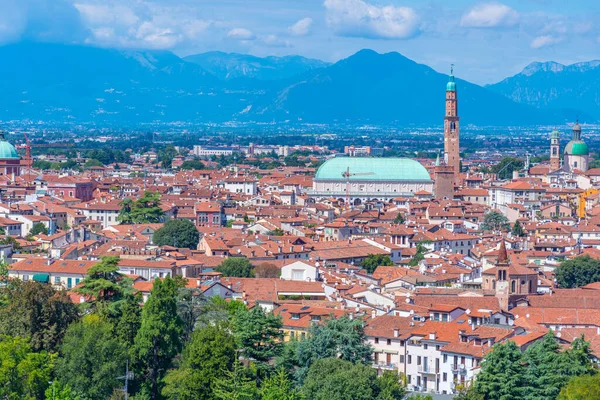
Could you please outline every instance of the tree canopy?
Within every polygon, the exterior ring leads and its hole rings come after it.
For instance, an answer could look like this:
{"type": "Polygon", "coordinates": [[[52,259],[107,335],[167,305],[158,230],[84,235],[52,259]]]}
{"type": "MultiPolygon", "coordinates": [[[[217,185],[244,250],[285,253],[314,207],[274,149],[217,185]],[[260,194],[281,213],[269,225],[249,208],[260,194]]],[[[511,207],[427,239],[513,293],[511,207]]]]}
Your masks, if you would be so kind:
{"type": "Polygon", "coordinates": [[[481,229],[484,231],[496,231],[500,230],[505,231],[510,229],[510,223],[507,217],[503,214],[497,211],[491,211],[485,215],[483,223],[481,225],[481,229]]]}
{"type": "Polygon", "coordinates": [[[526,234],[519,220],[516,220],[515,223],[514,223],[511,231],[512,235],[519,237],[523,237],[527,235],[526,234]]]}
{"type": "Polygon", "coordinates": [[[132,292],[131,284],[132,280],[118,272],[119,257],[113,256],[105,256],[96,264],[89,269],[86,277],[82,282],[81,286],[72,290],[76,292],[88,297],[88,301],[93,305],[105,302],[121,300],[125,294],[132,292]]]}
{"type": "Polygon", "coordinates": [[[31,281],[25,282],[18,280],[11,280],[4,290],[8,302],[0,308],[0,334],[30,339],[28,345],[33,351],[47,350],[51,352],[56,350],[60,345],[67,329],[70,324],[78,319],[77,307],[72,303],[65,291],[57,291],[50,286],[31,281]]]}
{"type": "Polygon", "coordinates": [[[31,229],[29,233],[30,236],[35,236],[41,234],[48,235],[49,232],[47,227],[42,223],[40,222],[36,222],[38,223],[33,224],[31,229]]]}
{"type": "Polygon", "coordinates": [[[311,366],[301,391],[309,400],[402,400],[405,394],[403,386],[399,382],[400,378],[397,374],[389,373],[377,378],[377,372],[370,365],[354,364],[348,361],[336,358],[326,358],[315,361],[311,366]]]}
{"type": "Polygon", "coordinates": [[[141,198],[134,200],[130,198],[126,198],[120,203],[121,209],[116,219],[122,224],[132,224],[155,223],[163,222],[164,217],[164,213],[160,205],[160,196],[159,192],[153,193],[146,190],[141,198]]]}
{"type": "Polygon", "coordinates": [[[551,400],[556,399],[562,389],[572,377],[593,373],[589,344],[581,338],[575,339],[567,350],[562,350],[551,330],[542,339],[529,347],[522,353],[513,341],[494,345],[493,349],[485,357],[481,365],[481,371],[477,376],[475,383],[470,389],[471,394],[482,396],[487,400],[503,400],[520,399],[551,400]]]}
{"type": "Polygon", "coordinates": [[[26,339],[17,337],[3,336],[0,339],[0,398],[12,400],[13,399],[40,400],[44,399],[44,393],[48,386],[51,379],[55,356],[45,351],[38,352],[34,352],[26,339]]]}
{"type": "Polygon", "coordinates": [[[558,400],[577,400],[600,399],[600,374],[596,373],[595,375],[584,375],[575,377],[570,380],[567,385],[564,386],[557,397],[558,400]]]}
{"type": "Polygon", "coordinates": [[[257,266],[254,270],[255,276],[258,278],[279,278],[281,274],[281,269],[275,265],[267,262],[266,262],[257,266]]]}
{"type": "Polygon", "coordinates": [[[562,288],[574,288],[584,286],[591,283],[600,281],[600,261],[590,257],[589,255],[583,255],[570,260],[563,261],[555,271],[555,275],[558,285],[562,288]]]}
{"type": "Polygon", "coordinates": [[[301,383],[312,364],[317,360],[325,358],[334,357],[353,363],[360,363],[367,364],[371,361],[373,349],[366,342],[364,334],[364,328],[360,319],[351,319],[345,315],[337,319],[332,318],[327,320],[325,324],[312,324],[307,338],[298,343],[296,351],[297,362],[299,367],[295,374],[301,383]]]}
{"type": "Polygon", "coordinates": [[[134,358],[137,368],[145,377],[144,388],[152,400],[158,399],[161,391],[162,379],[165,373],[170,366],[174,357],[180,352],[182,345],[181,338],[183,331],[183,323],[178,315],[176,297],[183,281],[168,277],[154,280],[150,296],[143,308],[141,326],[137,333],[133,350],[134,358]]]}
{"type": "Polygon", "coordinates": [[[203,170],[205,169],[205,165],[199,160],[187,160],[182,163],[182,164],[179,168],[179,169],[184,170],[203,170]]]}
{"type": "Polygon", "coordinates": [[[95,399],[108,398],[116,387],[122,385],[117,378],[125,370],[126,356],[126,344],[113,335],[113,326],[96,314],[91,314],[86,316],[79,322],[71,325],[66,334],[61,350],[61,358],[57,361],[56,375],[62,383],[68,385],[74,392],[85,398],[95,399]]]}
{"type": "Polygon", "coordinates": [[[236,357],[236,351],[235,338],[223,324],[207,326],[194,332],[190,342],[185,346],[179,368],[170,370],[165,378],[165,386],[162,392],[165,397],[179,399],[210,400],[215,399],[213,391],[217,380],[221,378],[223,371],[231,371],[236,357]]]}
{"type": "Polygon", "coordinates": [[[188,220],[182,219],[169,220],[153,234],[153,243],[159,246],[170,246],[178,248],[183,248],[196,249],[198,245],[200,237],[199,233],[195,225],[188,220]]]}
{"type": "Polygon", "coordinates": [[[216,267],[215,271],[222,273],[224,277],[254,277],[254,270],[252,265],[248,259],[244,257],[228,257],[216,267]]]}
{"type": "Polygon", "coordinates": [[[383,254],[370,254],[361,262],[360,266],[365,269],[367,273],[372,274],[378,266],[393,266],[394,264],[392,260],[389,255],[383,254]]]}

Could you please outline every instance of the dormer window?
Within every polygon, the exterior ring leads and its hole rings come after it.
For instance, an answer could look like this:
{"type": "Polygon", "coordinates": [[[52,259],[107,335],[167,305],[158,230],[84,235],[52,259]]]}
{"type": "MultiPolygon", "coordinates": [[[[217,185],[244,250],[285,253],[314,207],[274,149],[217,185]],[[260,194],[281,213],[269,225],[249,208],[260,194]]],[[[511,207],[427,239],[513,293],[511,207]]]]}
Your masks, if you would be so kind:
{"type": "Polygon", "coordinates": [[[297,320],[300,319],[300,315],[296,313],[293,313],[291,316],[292,321],[293,320],[297,320]]]}
{"type": "Polygon", "coordinates": [[[312,323],[313,322],[316,322],[321,321],[321,316],[315,315],[314,314],[311,318],[312,323]]]}

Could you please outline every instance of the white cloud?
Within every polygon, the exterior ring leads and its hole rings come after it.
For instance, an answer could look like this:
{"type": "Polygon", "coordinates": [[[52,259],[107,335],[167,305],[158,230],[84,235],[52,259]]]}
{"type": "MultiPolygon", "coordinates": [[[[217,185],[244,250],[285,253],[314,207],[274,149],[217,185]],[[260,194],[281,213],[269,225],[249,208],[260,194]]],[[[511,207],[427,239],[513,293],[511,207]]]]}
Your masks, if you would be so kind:
{"type": "Polygon", "coordinates": [[[243,28],[233,28],[227,33],[227,37],[230,38],[238,40],[254,40],[256,37],[253,32],[247,29],[243,28]]]}
{"type": "Polygon", "coordinates": [[[79,12],[73,5],[71,0],[0,0],[0,43],[24,40],[51,42],[63,42],[70,43],[83,41],[89,32],[83,24],[79,12]]]}
{"type": "Polygon", "coordinates": [[[405,39],[415,36],[419,31],[419,18],[416,12],[411,8],[391,5],[383,6],[374,5],[362,0],[325,0],[324,5],[326,9],[326,20],[329,26],[333,28],[339,36],[362,37],[381,39],[405,39]]]}
{"type": "Polygon", "coordinates": [[[557,44],[563,41],[563,38],[550,35],[543,35],[535,38],[533,40],[530,45],[532,49],[537,49],[557,44]]]}
{"type": "Polygon", "coordinates": [[[169,49],[179,46],[188,45],[197,41],[213,25],[212,21],[200,20],[173,10],[169,10],[162,8],[153,8],[145,3],[136,1],[132,2],[106,1],[102,3],[89,3],[83,2],[74,4],[92,33],[85,42],[92,44],[113,47],[163,49],[169,49]]]}
{"type": "Polygon", "coordinates": [[[282,39],[275,35],[271,34],[262,38],[262,42],[265,46],[272,47],[292,47],[291,43],[287,40],[282,39]]]}
{"type": "Polygon", "coordinates": [[[474,7],[461,17],[460,25],[464,27],[481,28],[497,28],[514,26],[518,24],[520,16],[518,12],[510,7],[500,3],[484,3],[474,7]]]}
{"type": "Polygon", "coordinates": [[[289,33],[294,36],[305,36],[309,34],[313,21],[311,18],[303,18],[288,28],[289,33]]]}

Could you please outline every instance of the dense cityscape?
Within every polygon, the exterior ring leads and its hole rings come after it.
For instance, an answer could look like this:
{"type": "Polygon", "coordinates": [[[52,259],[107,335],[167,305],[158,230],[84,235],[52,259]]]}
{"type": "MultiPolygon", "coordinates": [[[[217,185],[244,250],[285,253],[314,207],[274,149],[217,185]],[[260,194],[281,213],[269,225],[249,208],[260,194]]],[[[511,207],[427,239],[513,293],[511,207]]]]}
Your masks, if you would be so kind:
{"type": "MultiPolygon", "coordinates": [[[[492,82],[481,86],[459,78],[453,61],[465,54],[442,53],[431,63],[448,65],[442,73],[395,52],[355,51],[356,43],[385,41],[381,48],[442,36],[429,19],[412,23],[425,9],[358,0],[330,0],[287,7],[254,1],[207,5],[138,1],[132,4],[34,0],[0,6],[0,345],[0,400],[600,400],[600,165],[599,62],[533,62],[508,79],[485,63],[464,66],[472,77],[492,82]],[[282,24],[278,36],[227,25],[215,10],[266,23],[250,3],[275,20],[289,13],[325,12],[323,26],[309,16],[282,24]],[[333,52],[327,61],[289,54],[315,34],[315,52],[333,52]],[[191,20],[183,14],[209,9],[215,12],[210,21],[191,20]],[[355,52],[345,58],[333,53],[334,47],[355,52]],[[213,51],[248,47],[248,54],[213,51]],[[25,24],[13,32],[9,22],[25,24]],[[219,33],[226,41],[210,44],[219,33]]],[[[488,29],[483,41],[505,50],[496,62],[504,66],[519,53],[565,48],[573,43],[557,13],[533,35],[525,28],[544,13],[519,11],[501,3],[478,3],[446,15],[447,21],[462,12],[449,34],[453,40],[477,44],[465,31],[488,29]],[[497,39],[518,26],[520,38],[508,42],[512,55],[497,39]],[[517,48],[525,37],[532,39],[524,51],[517,48]]],[[[580,37],[596,29],[576,18],[580,37]]]]}

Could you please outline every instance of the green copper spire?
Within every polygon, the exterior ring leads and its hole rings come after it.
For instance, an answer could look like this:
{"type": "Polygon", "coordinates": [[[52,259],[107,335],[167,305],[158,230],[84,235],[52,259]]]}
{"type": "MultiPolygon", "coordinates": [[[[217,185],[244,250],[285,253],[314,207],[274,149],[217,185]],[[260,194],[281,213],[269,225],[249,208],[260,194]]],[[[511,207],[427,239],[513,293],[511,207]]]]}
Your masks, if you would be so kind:
{"type": "Polygon", "coordinates": [[[435,164],[435,166],[440,166],[440,157],[438,152],[435,164]]]}
{"type": "Polygon", "coordinates": [[[454,80],[453,70],[454,64],[451,64],[451,72],[449,78],[449,80],[446,87],[446,91],[456,91],[456,84],[454,80]]]}

